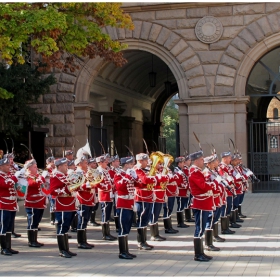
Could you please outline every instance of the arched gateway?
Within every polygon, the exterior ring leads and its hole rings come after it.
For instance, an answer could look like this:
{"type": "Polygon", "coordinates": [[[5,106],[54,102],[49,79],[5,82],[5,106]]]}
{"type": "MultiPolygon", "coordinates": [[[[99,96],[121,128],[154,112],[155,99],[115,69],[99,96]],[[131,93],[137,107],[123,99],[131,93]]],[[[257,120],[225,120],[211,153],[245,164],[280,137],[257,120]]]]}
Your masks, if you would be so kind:
{"type": "Polygon", "coordinates": [[[280,3],[173,3],[144,4],[124,3],[124,9],[131,14],[135,27],[133,31],[109,28],[104,29],[112,37],[128,44],[128,48],[123,55],[128,58],[128,64],[118,69],[98,58],[85,62],[85,67],[73,74],[63,73],[56,73],[58,84],[52,87],[52,92],[44,96],[42,103],[37,105],[50,120],[48,137],[45,142],[46,146],[54,147],[55,154],[60,155],[62,146],[69,148],[75,143],[76,149],[84,144],[88,136],[88,126],[100,126],[100,116],[103,115],[103,123],[108,129],[108,141],[130,146],[137,152],[143,149],[142,137],[156,139],[161,130],[160,115],[160,107],[171,96],[165,96],[164,83],[167,79],[167,66],[172,84],[171,95],[178,91],[179,99],[175,102],[179,105],[180,142],[184,143],[189,152],[195,151],[197,144],[192,132],[197,133],[206,154],[210,153],[209,143],[214,144],[218,153],[228,150],[228,138],[234,139],[247,164],[247,105],[251,98],[246,93],[247,80],[255,64],[263,55],[279,45],[279,36],[280,26],[279,19],[280,3]],[[148,76],[151,71],[153,53],[157,76],[157,87],[150,87],[148,76]],[[73,95],[77,96],[73,103],[73,95]]]}

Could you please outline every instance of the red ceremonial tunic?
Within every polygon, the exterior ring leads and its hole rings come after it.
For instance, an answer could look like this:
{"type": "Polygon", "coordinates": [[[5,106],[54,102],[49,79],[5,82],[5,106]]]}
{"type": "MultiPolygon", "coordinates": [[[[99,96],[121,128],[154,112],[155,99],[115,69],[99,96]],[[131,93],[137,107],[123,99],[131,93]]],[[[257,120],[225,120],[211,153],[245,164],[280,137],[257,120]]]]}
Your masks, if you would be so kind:
{"type": "Polygon", "coordinates": [[[27,187],[24,204],[25,208],[45,209],[47,206],[47,202],[46,197],[43,193],[42,190],[42,186],[45,182],[45,181],[44,177],[43,177],[38,174],[35,176],[27,176],[27,187]]]}
{"type": "Polygon", "coordinates": [[[136,192],[135,201],[138,202],[147,202],[152,203],[154,195],[153,188],[157,183],[155,176],[150,176],[146,175],[145,171],[136,165],[134,168],[135,171],[139,179],[140,179],[141,183],[136,186],[136,192]]]}
{"type": "Polygon", "coordinates": [[[15,184],[17,181],[16,177],[10,175],[1,171],[0,172],[0,210],[17,211],[18,207],[17,200],[17,193],[15,188],[15,184]]]}
{"type": "Polygon", "coordinates": [[[237,167],[232,167],[233,169],[232,176],[233,174],[234,182],[235,186],[236,194],[242,194],[243,192],[243,181],[244,177],[242,177],[242,172],[241,174],[237,167]]]}
{"type": "Polygon", "coordinates": [[[177,196],[180,197],[188,197],[188,192],[189,186],[188,175],[189,170],[185,168],[183,172],[179,167],[175,167],[174,172],[175,172],[177,176],[176,179],[178,188],[178,192],[179,191],[177,196]]]}
{"type": "MultiPolygon", "coordinates": [[[[94,206],[95,205],[94,201],[95,197],[95,191],[94,186],[89,183],[91,182],[86,182],[79,187],[76,192],[78,201],[79,201],[80,205],[94,206]]],[[[81,169],[78,167],[75,171],[83,172],[84,175],[84,177],[86,172],[85,172],[81,169]]]]}
{"type": "Polygon", "coordinates": [[[248,185],[249,175],[242,167],[243,166],[240,165],[236,166],[236,167],[242,175],[244,179],[243,184],[243,192],[247,190],[248,185]]]}
{"type": "Polygon", "coordinates": [[[72,196],[71,192],[68,189],[68,183],[66,179],[66,175],[58,171],[50,178],[50,194],[55,197],[55,212],[70,211],[76,211],[76,205],[75,207],[76,198],[72,196]]]}
{"type": "Polygon", "coordinates": [[[194,165],[193,164],[190,168],[189,183],[190,190],[193,197],[192,202],[190,208],[207,211],[212,211],[216,209],[214,202],[213,191],[213,190],[216,186],[215,183],[211,182],[206,182],[205,178],[200,168],[194,165]]]}
{"type": "Polygon", "coordinates": [[[156,177],[157,183],[154,188],[153,190],[154,192],[154,202],[159,203],[165,203],[166,201],[166,187],[168,183],[169,177],[166,175],[161,175],[161,172],[157,172],[156,177]]]}
{"type": "Polygon", "coordinates": [[[113,198],[113,187],[110,175],[109,174],[108,170],[104,169],[100,166],[96,169],[103,173],[103,181],[96,185],[98,188],[98,197],[100,202],[112,202],[113,198]]]}
{"type": "Polygon", "coordinates": [[[167,175],[169,176],[169,181],[166,187],[166,193],[167,197],[174,197],[178,196],[179,190],[178,192],[177,180],[179,179],[177,174],[172,172],[170,169],[167,175]]]}
{"type": "MultiPolygon", "coordinates": [[[[227,181],[230,187],[234,187],[234,180],[232,176],[232,171],[231,166],[224,164],[226,163],[221,162],[219,165],[218,170],[219,174],[227,181]]],[[[227,196],[233,196],[233,195],[226,187],[226,190],[227,196]]],[[[233,193],[235,189],[236,188],[232,188],[233,193]]]]}
{"type": "Polygon", "coordinates": [[[116,204],[116,208],[121,209],[119,208],[133,210],[134,204],[135,188],[134,184],[138,182],[138,178],[134,179],[133,177],[128,174],[127,174],[122,170],[119,171],[119,172],[115,174],[114,178],[114,182],[116,190],[117,196],[116,204]]]}
{"type": "Polygon", "coordinates": [[[112,191],[114,194],[116,190],[115,185],[114,178],[115,174],[119,173],[120,171],[120,169],[117,169],[113,167],[111,167],[108,171],[109,174],[111,179],[112,187],[112,191]]]}

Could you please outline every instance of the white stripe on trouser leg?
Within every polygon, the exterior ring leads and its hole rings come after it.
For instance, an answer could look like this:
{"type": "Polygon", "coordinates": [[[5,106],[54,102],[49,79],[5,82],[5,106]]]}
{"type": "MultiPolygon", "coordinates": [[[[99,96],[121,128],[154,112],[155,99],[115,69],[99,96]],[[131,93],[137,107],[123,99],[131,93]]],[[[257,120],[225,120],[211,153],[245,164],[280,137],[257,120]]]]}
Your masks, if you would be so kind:
{"type": "Polygon", "coordinates": [[[212,212],[212,216],[210,224],[210,230],[212,228],[214,217],[214,213],[215,212],[211,211],[212,212]]]}
{"type": "Polygon", "coordinates": [[[62,213],[62,220],[59,234],[61,235],[62,233],[62,229],[64,221],[64,212],[60,212],[62,213]]]}
{"type": "Polygon", "coordinates": [[[153,202],[152,209],[152,219],[151,224],[154,224],[154,219],[155,221],[154,214],[155,202],[153,202]]]}
{"type": "Polygon", "coordinates": [[[30,224],[29,229],[32,229],[33,222],[34,214],[34,208],[30,208],[32,209],[31,221],[30,224]]]}
{"type": "Polygon", "coordinates": [[[1,230],[0,234],[3,235],[3,226],[4,228],[3,219],[3,211],[5,210],[1,210],[1,230]]]}
{"type": "Polygon", "coordinates": [[[123,210],[121,207],[119,218],[119,225],[121,229],[121,235],[119,236],[123,236],[123,231],[122,218],[123,210]]]}
{"type": "Polygon", "coordinates": [[[80,210],[81,222],[80,229],[82,229],[82,226],[84,222],[83,209],[83,205],[81,205],[81,212],[80,210]]]}
{"type": "Polygon", "coordinates": [[[202,228],[202,210],[198,210],[200,211],[200,230],[199,235],[201,238],[202,228]]]}
{"type": "Polygon", "coordinates": [[[103,208],[104,214],[104,223],[107,223],[106,211],[107,205],[108,207],[107,202],[104,202],[105,207],[103,208]]]}
{"type": "Polygon", "coordinates": [[[142,202],[142,209],[143,209],[140,215],[139,220],[139,227],[142,227],[142,215],[143,215],[145,211],[144,202],[142,202]]]}
{"type": "Polygon", "coordinates": [[[233,210],[233,195],[232,198],[232,205],[231,210],[233,210]]]}

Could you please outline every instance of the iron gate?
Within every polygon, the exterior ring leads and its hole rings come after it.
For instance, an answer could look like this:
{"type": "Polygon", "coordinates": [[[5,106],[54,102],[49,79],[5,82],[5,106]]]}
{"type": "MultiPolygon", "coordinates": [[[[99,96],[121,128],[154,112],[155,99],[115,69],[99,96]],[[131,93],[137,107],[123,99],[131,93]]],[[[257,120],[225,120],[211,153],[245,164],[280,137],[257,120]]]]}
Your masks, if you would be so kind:
{"type": "Polygon", "coordinates": [[[270,119],[265,122],[257,122],[252,120],[248,124],[248,141],[249,139],[248,160],[249,168],[253,171],[257,178],[261,180],[259,183],[255,182],[252,183],[252,192],[280,192],[280,149],[279,145],[280,135],[280,120],[276,119],[270,119]]]}

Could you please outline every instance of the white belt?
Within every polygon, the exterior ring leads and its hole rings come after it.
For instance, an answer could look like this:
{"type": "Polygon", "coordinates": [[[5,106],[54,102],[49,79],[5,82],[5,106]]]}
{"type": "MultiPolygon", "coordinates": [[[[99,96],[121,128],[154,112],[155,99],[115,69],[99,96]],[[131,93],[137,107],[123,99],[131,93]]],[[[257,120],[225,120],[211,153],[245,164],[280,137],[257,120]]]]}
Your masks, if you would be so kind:
{"type": "Polygon", "coordinates": [[[15,196],[11,196],[9,197],[1,197],[8,200],[16,200],[18,198],[15,196]]]}
{"type": "Polygon", "coordinates": [[[211,190],[207,192],[202,194],[196,195],[193,197],[198,197],[196,196],[202,197],[206,197],[207,196],[208,197],[213,196],[213,192],[211,190]]]}
{"type": "Polygon", "coordinates": [[[134,199],[134,196],[132,195],[118,195],[118,199],[119,198],[130,200],[134,199]]]}

